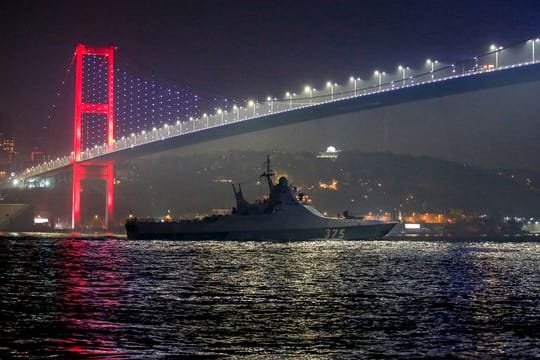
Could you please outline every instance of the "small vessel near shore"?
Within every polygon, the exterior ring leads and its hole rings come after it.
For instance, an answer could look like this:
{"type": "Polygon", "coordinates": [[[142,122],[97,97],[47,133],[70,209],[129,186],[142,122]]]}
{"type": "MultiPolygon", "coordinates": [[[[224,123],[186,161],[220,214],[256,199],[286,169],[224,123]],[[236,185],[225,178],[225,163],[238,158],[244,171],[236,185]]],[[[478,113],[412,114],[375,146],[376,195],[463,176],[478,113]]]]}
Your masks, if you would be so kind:
{"type": "Polygon", "coordinates": [[[263,200],[253,203],[246,202],[239,184],[238,189],[233,185],[236,203],[230,215],[217,215],[209,216],[199,219],[174,221],[170,219],[163,221],[149,220],[130,218],[126,221],[125,227],[128,239],[153,240],[163,239],[172,240],[235,240],[258,241],[282,241],[336,239],[351,240],[379,239],[386,235],[398,222],[367,220],[347,216],[341,217],[327,217],[311,206],[302,203],[303,194],[297,194],[296,189],[289,185],[286,177],[280,177],[275,185],[273,179],[275,175],[270,166],[270,157],[266,162],[266,170],[260,177],[265,178],[269,189],[269,196],[263,200]]]}

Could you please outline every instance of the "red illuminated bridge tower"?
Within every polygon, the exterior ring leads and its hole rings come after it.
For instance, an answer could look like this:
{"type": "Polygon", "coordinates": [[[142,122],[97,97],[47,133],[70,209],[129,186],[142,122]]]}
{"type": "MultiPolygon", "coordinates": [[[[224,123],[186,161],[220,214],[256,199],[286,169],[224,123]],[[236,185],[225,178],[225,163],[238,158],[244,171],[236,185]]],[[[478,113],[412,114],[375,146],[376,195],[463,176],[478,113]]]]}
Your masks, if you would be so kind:
{"type": "Polygon", "coordinates": [[[87,161],[81,162],[81,151],[83,147],[82,136],[83,114],[103,114],[106,119],[106,144],[111,151],[114,140],[114,46],[104,47],[88,47],[78,43],[75,53],[75,61],[76,65],[75,82],[74,135],[72,197],[72,227],[75,229],[80,227],[81,215],[81,193],[83,180],[92,179],[104,180],[106,184],[106,199],[104,227],[108,227],[109,221],[113,218],[114,204],[114,167],[112,161],[101,162],[97,161],[87,161]],[[106,103],[92,103],[84,101],[83,92],[83,60],[84,56],[95,56],[103,58],[102,65],[107,66],[106,95],[106,103]]]}

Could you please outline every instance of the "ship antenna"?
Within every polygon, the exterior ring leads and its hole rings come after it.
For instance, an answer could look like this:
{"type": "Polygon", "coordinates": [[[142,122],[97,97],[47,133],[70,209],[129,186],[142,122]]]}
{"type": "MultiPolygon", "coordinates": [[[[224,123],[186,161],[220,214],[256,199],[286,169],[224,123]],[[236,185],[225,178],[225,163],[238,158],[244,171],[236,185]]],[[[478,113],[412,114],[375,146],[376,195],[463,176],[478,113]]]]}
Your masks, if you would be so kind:
{"type": "Polygon", "coordinates": [[[262,177],[266,177],[270,192],[271,190],[272,192],[273,186],[272,177],[276,174],[271,170],[270,163],[270,157],[268,153],[267,158],[267,159],[265,163],[266,167],[266,172],[265,172],[259,176],[262,178],[262,177]]]}

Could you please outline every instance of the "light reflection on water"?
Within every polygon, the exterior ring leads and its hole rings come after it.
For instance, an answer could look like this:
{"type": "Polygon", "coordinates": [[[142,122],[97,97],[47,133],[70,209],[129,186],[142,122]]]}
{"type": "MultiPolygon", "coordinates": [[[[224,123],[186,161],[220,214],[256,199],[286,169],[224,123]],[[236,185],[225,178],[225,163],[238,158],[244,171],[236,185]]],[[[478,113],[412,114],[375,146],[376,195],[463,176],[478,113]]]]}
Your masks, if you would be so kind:
{"type": "Polygon", "coordinates": [[[37,241],[21,240],[0,240],[0,277],[1,303],[0,358],[16,356],[68,356],[87,354],[109,358],[178,355],[311,357],[315,358],[400,356],[405,358],[454,355],[468,357],[537,357],[540,321],[540,244],[535,242],[370,241],[366,242],[342,242],[336,241],[285,243],[261,242],[189,242],[57,239],[37,241]]]}

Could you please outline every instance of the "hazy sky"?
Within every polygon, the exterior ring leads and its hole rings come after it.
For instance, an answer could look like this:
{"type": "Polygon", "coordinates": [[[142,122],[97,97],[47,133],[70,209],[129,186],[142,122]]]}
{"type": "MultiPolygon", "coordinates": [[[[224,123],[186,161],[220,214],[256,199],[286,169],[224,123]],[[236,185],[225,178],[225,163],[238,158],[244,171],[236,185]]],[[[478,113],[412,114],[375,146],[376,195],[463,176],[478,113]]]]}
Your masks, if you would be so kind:
{"type": "MultiPolygon", "coordinates": [[[[449,62],[471,57],[486,50],[492,42],[504,45],[540,36],[540,1],[442,1],[436,0],[382,1],[93,1],[85,2],[63,1],[6,1],[0,4],[1,86],[0,128],[12,128],[19,145],[29,146],[42,126],[61,82],[64,78],[76,44],[80,42],[91,45],[118,45],[117,62],[133,66],[143,75],[163,79],[180,88],[190,88],[200,92],[242,99],[251,97],[264,98],[270,94],[279,96],[288,90],[300,89],[305,83],[322,84],[329,79],[344,81],[351,75],[365,76],[375,69],[395,69],[398,64],[420,64],[428,57],[443,59],[449,62]]],[[[48,133],[50,153],[71,147],[71,118],[58,117],[51,125],[55,130],[48,133]]],[[[417,121],[409,123],[412,133],[424,131],[426,125],[417,121]]],[[[489,111],[479,110],[477,116],[492,117],[489,111]]],[[[468,122],[467,111],[454,115],[468,122]]],[[[515,116],[531,121],[532,114],[515,116]]],[[[467,131],[482,132],[486,127],[477,127],[467,131]]]]}

